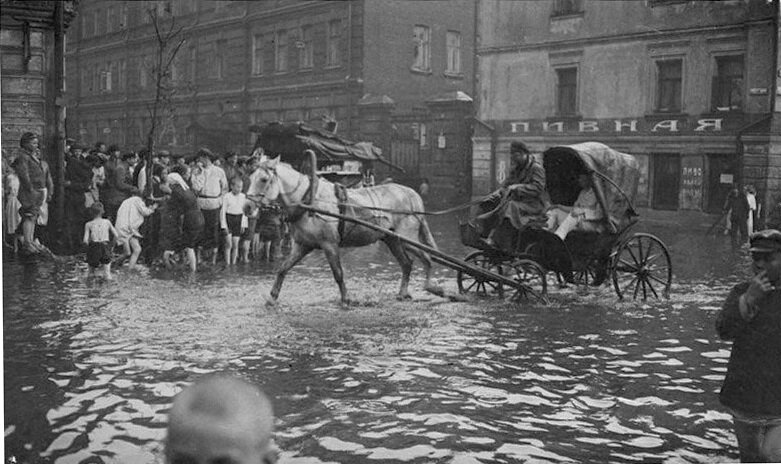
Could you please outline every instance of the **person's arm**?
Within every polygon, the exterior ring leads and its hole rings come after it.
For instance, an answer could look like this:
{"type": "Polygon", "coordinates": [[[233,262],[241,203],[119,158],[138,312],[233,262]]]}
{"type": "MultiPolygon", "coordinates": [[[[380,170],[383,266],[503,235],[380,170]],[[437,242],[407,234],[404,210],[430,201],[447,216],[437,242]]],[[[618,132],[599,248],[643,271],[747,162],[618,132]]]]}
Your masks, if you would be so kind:
{"type": "Polygon", "coordinates": [[[205,185],[205,174],[202,168],[198,171],[194,171],[192,175],[190,180],[192,189],[196,195],[201,194],[205,185]]]}
{"type": "Polygon", "coordinates": [[[243,194],[240,195],[240,199],[242,206],[242,207],[241,229],[245,231],[248,227],[248,218],[246,214],[245,212],[244,214],[245,208],[243,207],[247,204],[246,196],[243,194]]]}
{"type": "Polygon", "coordinates": [[[138,180],[138,188],[140,192],[144,192],[147,182],[146,170],[146,166],[140,166],[141,171],[139,171],[138,180]]]}
{"type": "Polygon", "coordinates": [[[83,240],[83,244],[86,245],[89,243],[88,241],[90,234],[90,224],[88,223],[89,224],[85,224],[83,240]]]}
{"type": "Polygon", "coordinates": [[[743,283],[734,287],[730,292],[722,308],[717,317],[716,324],[716,329],[720,338],[724,340],[734,340],[739,334],[745,330],[750,321],[743,315],[746,311],[746,307],[745,296],[749,283],[743,283]]]}
{"type": "Polygon", "coordinates": [[[51,201],[53,197],[54,187],[49,165],[44,161],[43,161],[46,189],[47,187],[47,196],[46,201],[49,202],[51,201]]]}
{"type": "Polygon", "coordinates": [[[220,210],[220,225],[221,229],[226,230],[227,228],[226,208],[227,202],[227,196],[222,197],[222,204],[220,210]]]}
{"type": "Polygon", "coordinates": [[[109,220],[109,227],[111,234],[112,238],[111,239],[112,242],[116,242],[118,238],[118,234],[119,235],[117,230],[111,222],[109,220]]]}
{"type": "Polygon", "coordinates": [[[528,182],[515,184],[511,188],[513,191],[518,192],[523,196],[539,196],[545,191],[545,173],[543,167],[541,166],[536,161],[531,164],[531,175],[528,182]]]}

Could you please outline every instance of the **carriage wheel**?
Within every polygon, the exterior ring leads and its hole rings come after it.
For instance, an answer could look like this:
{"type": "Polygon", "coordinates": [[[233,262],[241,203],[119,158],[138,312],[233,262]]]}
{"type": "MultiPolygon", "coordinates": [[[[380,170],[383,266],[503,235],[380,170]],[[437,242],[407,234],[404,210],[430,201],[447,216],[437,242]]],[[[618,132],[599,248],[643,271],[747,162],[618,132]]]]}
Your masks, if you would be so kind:
{"type": "Polygon", "coordinates": [[[658,298],[662,296],[668,299],[672,278],[672,267],[668,250],[661,240],[651,234],[637,233],[621,244],[617,250],[613,261],[612,272],[613,283],[617,294],[621,300],[630,296],[634,299],[640,297],[644,300],[650,297],[658,298]]]}
{"type": "Polygon", "coordinates": [[[573,272],[573,279],[576,285],[593,286],[600,286],[607,278],[609,273],[607,260],[601,260],[598,258],[591,258],[585,268],[573,272]]]}
{"type": "Polygon", "coordinates": [[[516,289],[512,297],[514,302],[533,300],[544,304],[548,304],[547,293],[547,283],[545,270],[534,260],[521,258],[513,261],[508,265],[512,270],[512,278],[520,284],[520,288],[516,289]]]}
{"type": "MultiPolygon", "coordinates": [[[[457,274],[457,281],[460,294],[461,293],[473,292],[482,296],[497,295],[500,297],[504,297],[504,289],[502,283],[471,275],[463,271],[459,270],[457,274]]],[[[469,263],[500,275],[505,275],[504,269],[500,262],[492,259],[483,251],[476,251],[469,254],[464,260],[469,263]]]]}

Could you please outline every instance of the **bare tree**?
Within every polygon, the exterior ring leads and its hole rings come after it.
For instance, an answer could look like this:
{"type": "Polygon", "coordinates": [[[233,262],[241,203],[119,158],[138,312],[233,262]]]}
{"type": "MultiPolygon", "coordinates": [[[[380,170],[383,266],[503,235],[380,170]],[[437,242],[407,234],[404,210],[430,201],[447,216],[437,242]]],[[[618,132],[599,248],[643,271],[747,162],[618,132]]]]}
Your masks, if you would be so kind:
{"type": "MultiPolygon", "coordinates": [[[[177,26],[176,19],[171,13],[171,3],[166,3],[165,11],[168,17],[161,17],[156,3],[147,11],[154,27],[156,43],[155,55],[151,70],[151,74],[155,83],[155,99],[147,108],[149,112],[150,126],[147,136],[147,155],[145,159],[146,178],[151,180],[152,172],[152,161],[159,130],[164,129],[163,125],[166,121],[172,122],[176,113],[174,99],[177,89],[172,77],[172,69],[176,57],[186,40],[183,36],[184,26],[177,26]]],[[[147,181],[144,195],[148,197],[151,192],[152,183],[147,181]]]]}

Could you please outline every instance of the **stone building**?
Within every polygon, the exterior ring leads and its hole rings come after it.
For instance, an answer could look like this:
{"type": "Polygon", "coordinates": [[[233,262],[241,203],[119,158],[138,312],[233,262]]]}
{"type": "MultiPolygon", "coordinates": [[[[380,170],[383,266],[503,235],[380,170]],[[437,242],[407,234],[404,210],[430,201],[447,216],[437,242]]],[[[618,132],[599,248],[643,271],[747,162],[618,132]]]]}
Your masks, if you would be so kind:
{"type": "MultiPolygon", "coordinates": [[[[19,142],[21,134],[30,130],[39,135],[41,151],[51,167],[56,190],[62,192],[62,156],[64,145],[64,113],[65,109],[63,67],[64,63],[64,35],[74,15],[75,1],[28,1],[0,0],[0,52],[2,81],[2,141],[3,157],[14,157],[20,149],[19,142]]],[[[53,213],[55,222],[62,219],[61,205],[56,203],[53,213]]]]}
{"type": "Polygon", "coordinates": [[[597,141],[637,156],[642,170],[637,205],[659,209],[719,212],[732,182],[755,184],[767,205],[775,192],[781,192],[781,153],[778,105],[773,106],[779,77],[776,64],[778,49],[778,2],[765,0],[730,0],[715,2],[672,0],[619,1],[595,0],[554,0],[527,2],[504,0],[479,1],[477,104],[478,125],[473,142],[473,195],[485,194],[501,179],[506,171],[509,141],[521,138],[539,152],[552,145],[597,141]]]}
{"type": "Polygon", "coordinates": [[[129,148],[144,146],[150,122],[148,108],[154,97],[154,75],[151,71],[156,44],[150,8],[157,12],[165,29],[173,20],[186,40],[175,60],[171,75],[176,92],[172,99],[173,117],[165,118],[157,146],[185,154],[205,145],[217,151],[235,150],[246,154],[254,142],[248,127],[275,121],[302,121],[320,127],[324,121],[337,121],[337,133],[347,138],[372,141],[383,149],[384,155],[406,171],[377,173],[416,186],[422,177],[432,177],[432,187],[450,197],[468,197],[471,171],[471,144],[468,124],[472,111],[475,2],[471,0],[411,2],[399,0],[327,1],[280,0],[256,2],[199,0],[155,1],[81,0],[81,14],[68,41],[68,88],[73,92],[68,117],[68,133],[89,144],[99,140],[129,148]]]}

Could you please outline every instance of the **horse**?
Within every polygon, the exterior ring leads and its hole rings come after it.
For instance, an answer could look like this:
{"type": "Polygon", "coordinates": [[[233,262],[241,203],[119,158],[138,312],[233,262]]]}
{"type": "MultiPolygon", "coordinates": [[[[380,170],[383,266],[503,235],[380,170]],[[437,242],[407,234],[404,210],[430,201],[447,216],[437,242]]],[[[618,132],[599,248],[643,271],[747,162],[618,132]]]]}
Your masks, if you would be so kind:
{"type": "MultiPolygon", "coordinates": [[[[425,289],[435,293],[439,292],[439,288],[431,283],[431,259],[429,254],[406,244],[397,238],[376,230],[349,222],[340,223],[339,219],[319,213],[304,211],[299,206],[306,195],[311,199],[311,206],[327,212],[340,213],[339,207],[340,203],[334,184],[324,179],[313,177],[317,181],[311,182],[310,177],[297,171],[290,165],[275,158],[264,157],[250,177],[250,185],[247,192],[247,199],[256,203],[271,203],[277,199],[289,217],[292,242],[291,252],[278,268],[275,281],[270,293],[272,304],[276,302],[287,272],[313,250],[323,249],[340,292],[343,305],[350,302],[345,284],[339,251],[340,247],[357,247],[369,245],[378,241],[385,243],[400,265],[402,273],[397,299],[411,299],[408,288],[414,255],[422,264],[425,272],[425,289]]],[[[414,240],[436,249],[435,242],[426,220],[422,215],[416,213],[424,211],[423,202],[419,194],[409,187],[393,183],[347,190],[347,199],[342,198],[341,203],[347,204],[342,214],[369,221],[408,239],[414,240]]],[[[314,152],[311,152],[311,166],[315,166],[314,152]]]]}

